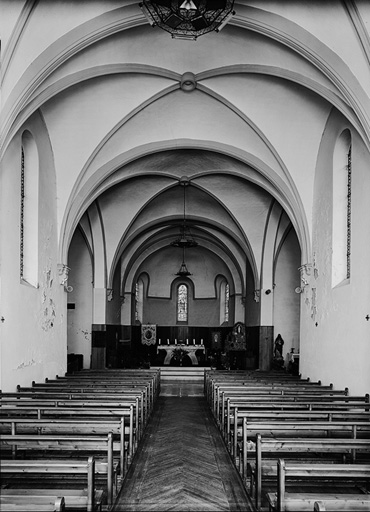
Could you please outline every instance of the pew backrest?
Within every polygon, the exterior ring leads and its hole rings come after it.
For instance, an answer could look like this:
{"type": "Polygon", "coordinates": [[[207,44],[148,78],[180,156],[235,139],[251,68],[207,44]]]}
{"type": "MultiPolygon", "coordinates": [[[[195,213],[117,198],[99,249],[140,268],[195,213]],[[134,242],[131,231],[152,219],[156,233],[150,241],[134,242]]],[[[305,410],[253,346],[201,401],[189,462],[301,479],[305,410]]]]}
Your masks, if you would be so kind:
{"type": "MultiPolygon", "coordinates": [[[[290,438],[279,439],[275,438],[263,438],[259,433],[256,439],[255,462],[256,505],[258,510],[261,506],[262,488],[263,460],[263,453],[273,454],[273,459],[268,462],[270,473],[275,471],[277,462],[281,457],[283,452],[286,457],[297,459],[295,461],[296,467],[302,462],[304,465],[304,460],[300,461],[298,459],[303,453],[308,454],[314,458],[323,454],[327,454],[332,461],[338,461],[337,455],[346,456],[354,463],[356,457],[356,453],[361,452],[370,456],[370,439],[338,439],[290,438]]],[[[247,462],[245,453],[245,463],[247,462]]],[[[244,469],[246,475],[246,466],[244,469]]],[[[284,463],[287,464],[286,458],[284,463]]],[[[347,467],[347,464],[342,465],[347,467]]]]}
{"type": "Polygon", "coordinates": [[[68,436],[34,435],[2,435],[0,439],[0,446],[3,453],[6,448],[10,448],[13,457],[16,457],[16,450],[21,449],[32,453],[32,451],[42,452],[51,450],[61,452],[67,451],[69,455],[74,452],[81,451],[94,452],[95,456],[99,453],[105,453],[105,462],[101,463],[98,459],[94,459],[96,472],[107,473],[107,493],[109,506],[113,505],[113,487],[115,478],[114,461],[114,452],[119,453],[121,463],[121,446],[119,442],[114,444],[112,432],[107,435],[99,436],[68,436]]]}
{"type": "Polygon", "coordinates": [[[324,479],[332,481],[338,479],[342,479],[358,481],[368,480],[370,477],[370,464],[306,464],[287,463],[284,459],[279,459],[277,463],[277,493],[276,506],[277,512],[281,512],[285,510],[286,492],[286,478],[317,479],[324,479]]]}
{"type": "Polygon", "coordinates": [[[0,460],[0,472],[3,474],[17,474],[21,473],[47,475],[72,475],[76,474],[81,475],[86,475],[86,508],[87,512],[93,512],[94,508],[95,476],[95,461],[93,457],[89,457],[87,461],[75,460],[77,461],[70,460],[66,461],[50,460],[43,459],[37,460],[0,460]]]}

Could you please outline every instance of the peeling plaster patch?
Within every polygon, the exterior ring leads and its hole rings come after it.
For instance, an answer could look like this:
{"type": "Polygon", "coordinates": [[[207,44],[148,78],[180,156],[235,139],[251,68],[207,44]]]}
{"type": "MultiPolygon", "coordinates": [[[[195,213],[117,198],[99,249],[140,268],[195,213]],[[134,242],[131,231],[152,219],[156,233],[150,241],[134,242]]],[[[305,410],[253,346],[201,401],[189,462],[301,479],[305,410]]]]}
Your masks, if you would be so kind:
{"type": "Polygon", "coordinates": [[[84,336],[84,339],[89,342],[90,342],[90,338],[91,332],[87,330],[82,330],[81,328],[81,332],[84,336]]]}
{"type": "Polygon", "coordinates": [[[36,365],[37,363],[32,357],[31,361],[25,362],[23,362],[15,368],[17,370],[22,369],[27,367],[36,365]]]}
{"type": "Polygon", "coordinates": [[[316,318],[317,313],[316,296],[316,288],[312,288],[312,298],[311,313],[311,317],[314,321],[316,318]]]}
{"type": "Polygon", "coordinates": [[[54,325],[56,314],[56,307],[53,298],[50,296],[52,291],[53,281],[51,268],[50,267],[44,271],[44,277],[42,285],[43,292],[42,290],[41,302],[43,306],[41,313],[41,326],[44,331],[49,331],[54,325]]]}

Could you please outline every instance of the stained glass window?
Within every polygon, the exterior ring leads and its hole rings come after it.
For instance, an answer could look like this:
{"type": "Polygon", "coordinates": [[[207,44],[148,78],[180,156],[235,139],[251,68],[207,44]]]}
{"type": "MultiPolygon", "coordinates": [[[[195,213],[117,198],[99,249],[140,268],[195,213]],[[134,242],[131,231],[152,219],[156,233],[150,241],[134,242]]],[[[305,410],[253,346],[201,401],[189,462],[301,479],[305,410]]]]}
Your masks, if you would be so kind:
{"type": "Polygon", "coordinates": [[[141,323],[143,322],[143,306],[144,288],[144,284],[142,280],[143,279],[139,279],[136,284],[135,287],[135,320],[141,323]]]}
{"type": "Polygon", "coordinates": [[[350,145],[347,157],[347,217],[347,245],[346,260],[347,266],[346,264],[347,269],[346,276],[348,280],[350,278],[351,262],[350,258],[351,252],[351,191],[352,169],[352,148],[350,145]]]}
{"type": "Polygon", "coordinates": [[[181,284],[178,288],[177,301],[177,320],[182,322],[186,322],[188,319],[188,288],[185,284],[181,284]]]}
{"type": "Polygon", "coordinates": [[[352,163],[351,136],[349,130],[344,130],[338,138],[334,149],[333,160],[333,194],[332,217],[332,286],[335,287],[345,280],[350,278],[351,250],[351,197],[352,163]]]}
{"type": "Polygon", "coordinates": [[[139,316],[138,308],[139,296],[139,287],[138,283],[136,283],[135,288],[135,320],[138,320],[139,316]]]}
{"type": "Polygon", "coordinates": [[[229,319],[229,286],[230,285],[226,284],[225,289],[225,321],[227,322],[229,319]]]}
{"type": "Polygon", "coordinates": [[[21,151],[21,196],[20,219],[20,275],[23,279],[24,271],[24,200],[25,196],[24,177],[24,150],[22,146],[21,151]]]}
{"type": "Polygon", "coordinates": [[[36,287],[38,286],[38,263],[39,235],[38,231],[39,217],[39,163],[37,147],[33,137],[30,132],[26,131],[22,134],[22,144],[20,150],[20,189],[21,194],[20,201],[20,276],[22,280],[36,287]]]}
{"type": "Polygon", "coordinates": [[[227,279],[222,279],[221,283],[220,284],[220,303],[219,301],[220,307],[220,326],[224,323],[229,321],[229,309],[230,297],[229,286],[226,280],[227,279]]]}

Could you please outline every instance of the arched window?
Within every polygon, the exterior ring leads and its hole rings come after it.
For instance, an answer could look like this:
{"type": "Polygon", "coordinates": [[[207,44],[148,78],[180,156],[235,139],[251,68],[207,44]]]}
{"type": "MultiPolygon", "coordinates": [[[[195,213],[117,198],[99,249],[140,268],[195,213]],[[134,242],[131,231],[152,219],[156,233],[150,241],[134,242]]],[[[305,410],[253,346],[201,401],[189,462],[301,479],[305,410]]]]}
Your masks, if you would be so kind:
{"type": "Polygon", "coordinates": [[[36,287],[38,286],[38,252],[39,236],[38,232],[39,216],[39,162],[36,144],[30,132],[25,131],[22,136],[21,159],[21,193],[20,216],[20,273],[21,279],[36,287]]]}
{"type": "Polygon", "coordinates": [[[349,130],[344,130],[338,139],[335,147],[333,161],[333,207],[332,230],[332,245],[333,249],[332,258],[332,286],[334,287],[345,280],[350,278],[351,229],[351,175],[352,171],[351,164],[351,136],[349,130]]]}
{"type": "Polygon", "coordinates": [[[188,320],[188,286],[185,284],[180,284],[177,289],[177,321],[180,322],[187,322],[188,320]]]}
{"type": "Polygon", "coordinates": [[[142,279],[139,279],[136,284],[135,287],[135,321],[142,323],[143,323],[143,308],[144,288],[144,284],[142,279]]]}
{"type": "Polygon", "coordinates": [[[220,290],[220,326],[224,323],[229,321],[229,310],[230,296],[229,285],[225,279],[221,281],[220,290]]]}

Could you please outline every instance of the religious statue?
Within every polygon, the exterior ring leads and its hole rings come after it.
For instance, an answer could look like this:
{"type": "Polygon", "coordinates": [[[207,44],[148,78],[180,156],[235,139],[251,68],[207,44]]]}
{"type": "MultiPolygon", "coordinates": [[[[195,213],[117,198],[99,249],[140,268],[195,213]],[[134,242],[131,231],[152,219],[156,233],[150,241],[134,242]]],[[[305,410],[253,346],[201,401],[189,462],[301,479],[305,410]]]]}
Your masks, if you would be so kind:
{"type": "Polygon", "coordinates": [[[281,336],[279,333],[275,340],[274,345],[274,351],[272,365],[273,369],[284,369],[284,365],[283,350],[284,341],[281,336]]]}

